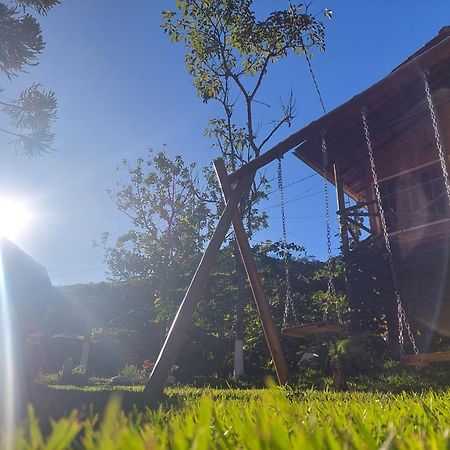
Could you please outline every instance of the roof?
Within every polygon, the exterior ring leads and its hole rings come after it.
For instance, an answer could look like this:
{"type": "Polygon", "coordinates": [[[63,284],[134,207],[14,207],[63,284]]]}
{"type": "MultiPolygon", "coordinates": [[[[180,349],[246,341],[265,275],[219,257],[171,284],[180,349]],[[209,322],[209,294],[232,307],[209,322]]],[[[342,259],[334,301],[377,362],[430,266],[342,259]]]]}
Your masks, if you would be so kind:
{"type": "Polygon", "coordinates": [[[409,57],[392,71],[393,72],[407,63],[411,61],[438,44],[444,39],[450,35],[450,26],[444,26],[435,37],[428,42],[417,51],[409,57]]]}
{"type": "MultiPolygon", "coordinates": [[[[297,147],[294,154],[315,170],[333,182],[332,163],[338,156],[341,164],[345,192],[357,200],[364,200],[366,179],[368,173],[366,149],[361,119],[361,110],[365,110],[370,127],[372,140],[376,143],[376,148],[380,149],[406,131],[426,112],[423,79],[423,71],[427,72],[431,88],[434,93],[443,90],[450,93],[450,26],[441,29],[439,34],[399,65],[383,79],[330,112],[292,135],[286,140],[297,147]],[[325,175],[322,168],[321,141],[323,132],[326,134],[330,163],[325,175]]],[[[450,100],[450,95],[445,95],[445,101],[450,100]]]]}

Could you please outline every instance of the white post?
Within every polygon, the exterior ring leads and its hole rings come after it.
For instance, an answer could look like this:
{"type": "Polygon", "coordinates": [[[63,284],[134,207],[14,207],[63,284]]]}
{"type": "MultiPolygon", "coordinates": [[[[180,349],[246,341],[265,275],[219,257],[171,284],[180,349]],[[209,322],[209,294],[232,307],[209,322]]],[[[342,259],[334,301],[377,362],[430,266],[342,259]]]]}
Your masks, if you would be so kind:
{"type": "Polygon", "coordinates": [[[80,361],[80,366],[84,367],[84,371],[85,373],[87,367],[89,355],[91,339],[91,332],[89,329],[89,331],[84,337],[82,345],[80,361]]]}
{"type": "Polygon", "coordinates": [[[236,340],[235,342],[234,359],[234,378],[239,378],[245,375],[244,368],[244,362],[243,341],[241,340],[236,340]]]}

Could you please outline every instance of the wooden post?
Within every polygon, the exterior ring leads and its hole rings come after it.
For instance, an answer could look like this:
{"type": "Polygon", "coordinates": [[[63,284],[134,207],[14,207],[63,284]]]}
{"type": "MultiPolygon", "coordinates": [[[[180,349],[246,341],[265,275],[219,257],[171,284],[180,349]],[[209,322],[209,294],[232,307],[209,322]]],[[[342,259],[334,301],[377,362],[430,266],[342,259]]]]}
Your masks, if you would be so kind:
{"type": "Polygon", "coordinates": [[[336,156],[334,164],[334,170],[335,182],[338,205],[338,210],[342,213],[339,214],[340,234],[344,264],[344,273],[347,295],[347,301],[350,306],[353,306],[353,299],[349,261],[350,249],[348,233],[348,224],[345,212],[345,202],[343,182],[340,169],[340,164],[336,156]]]}
{"type": "MultiPolygon", "coordinates": [[[[232,220],[235,235],[243,263],[245,267],[253,295],[260,317],[266,340],[276,371],[279,383],[282,385],[289,383],[289,371],[281,346],[278,333],[276,328],[266,299],[261,281],[248,239],[242,221],[241,215],[237,209],[232,220]]],[[[219,159],[214,161],[214,165],[220,184],[225,202],[227,202],[231,194],[231,186],[223,160],[219,159]]]]}
{"type": "Polygon", "coordinates": [[[178,310],[151,374],[145,386],[144,393],[147,399],[152,400],[158,396],[162,391],[172,367],[175,362],[181,347],[183,338],[192,319],[194,311],[211,270],[215,262],[221,246],[230,227],[232,218],[236,211],[243,194],[248,185],[249,181],[253,179],[254,173],[250,173],[245,178],[241,179],[231,193],[231,194],[210,241],[188,288],[184,298],[178,310]]]}
{"type": "Polygon", "coordinates": [[[348,224],[345,213],[345,195],[343,185],[343,181],[341,176],[340,167],[339,161],[336,159],[334,163],[334,172],[336,189],[338,208],[339,212],[340,236],[341,240],[344,259],[348,257],[350,250],[348,234],[348,224]]]}

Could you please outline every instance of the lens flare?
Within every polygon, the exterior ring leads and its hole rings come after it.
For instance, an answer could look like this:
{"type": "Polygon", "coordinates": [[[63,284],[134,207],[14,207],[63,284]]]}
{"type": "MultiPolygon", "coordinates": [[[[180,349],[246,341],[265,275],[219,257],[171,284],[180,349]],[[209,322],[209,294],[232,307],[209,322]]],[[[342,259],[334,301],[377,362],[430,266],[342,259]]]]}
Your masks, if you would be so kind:
{"type": "Polygon", "coordinates": [[[0,378],[0,397],[2,400],[0,403],[0,422],[2,434],[0,444],[1,448],[12,449],[14,445],[14,438],[16,419],[17,419],[18,391],[16,382],[17,378],[14,345],[13,316],[8,295],[7,283],[3,263],[3,256],[0,251],[0,366],[2,375],[0,378]]]}
{"type": "Polygon", "coordinates": [[[0,198],[0,237],[5,237],[11,239],[16,238],[18,234],[26,225],[30,221],[31,216],[25,205],[20,202],[5,198],[0,198]]]}

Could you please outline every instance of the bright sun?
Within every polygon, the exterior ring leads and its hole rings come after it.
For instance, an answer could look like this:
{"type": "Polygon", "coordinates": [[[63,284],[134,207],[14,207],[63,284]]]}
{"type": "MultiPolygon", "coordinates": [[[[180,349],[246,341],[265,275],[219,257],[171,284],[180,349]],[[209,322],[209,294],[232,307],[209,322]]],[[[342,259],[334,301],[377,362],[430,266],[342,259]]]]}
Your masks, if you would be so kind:
{"type": "Polygon", "coordinates": [[[22,203],[14,200],[4,198],[0,198],[0,237],[5,237],[10,239],[14,239],[26,225],[29,221],[31,217],[30,213],[22,203]]]}

